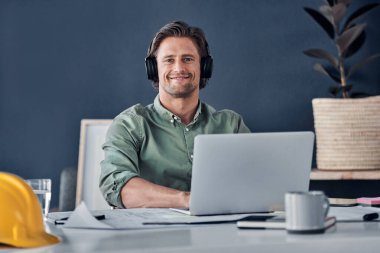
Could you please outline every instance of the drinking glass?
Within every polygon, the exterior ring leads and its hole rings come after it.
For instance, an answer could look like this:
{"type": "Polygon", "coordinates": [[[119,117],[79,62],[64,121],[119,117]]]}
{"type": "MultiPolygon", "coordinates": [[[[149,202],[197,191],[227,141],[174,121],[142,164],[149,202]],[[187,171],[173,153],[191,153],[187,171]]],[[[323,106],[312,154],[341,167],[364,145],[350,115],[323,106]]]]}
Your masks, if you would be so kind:
{"type": "Polygon", "coordinates": [[[26,182],[30,185],[37,197],[41,206],[43,213],[44,217],[45,215],[45,218],[49,211],[49,209],[51,198],[51,179],[27,179],[26,182]]]}

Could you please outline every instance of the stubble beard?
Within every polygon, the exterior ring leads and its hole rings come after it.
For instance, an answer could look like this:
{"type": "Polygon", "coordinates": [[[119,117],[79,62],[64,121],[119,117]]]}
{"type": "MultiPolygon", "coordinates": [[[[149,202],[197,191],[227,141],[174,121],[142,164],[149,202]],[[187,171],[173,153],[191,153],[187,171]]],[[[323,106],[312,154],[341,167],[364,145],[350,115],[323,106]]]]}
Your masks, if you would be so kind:
{"type": "Polygon", "coordinates": [[[196,89],[196,85],[192,84],[194,83],[188,82],[190,83],[186,83],[180,87],[176,86],[177,85],[167,84],[163,85],[164,90],[170,95],[175,98],[186,98],[191,97],[191,96],[196,89]]]}

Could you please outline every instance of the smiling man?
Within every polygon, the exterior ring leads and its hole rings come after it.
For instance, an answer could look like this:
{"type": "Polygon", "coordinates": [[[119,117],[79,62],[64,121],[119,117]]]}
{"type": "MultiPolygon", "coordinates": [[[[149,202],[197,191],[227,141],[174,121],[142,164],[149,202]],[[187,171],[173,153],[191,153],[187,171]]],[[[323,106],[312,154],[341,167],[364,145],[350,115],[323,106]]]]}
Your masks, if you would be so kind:
{"type": "Polygon", "coordinates": [[[194,139],[197,134],[234,133],[244,133],[249,132],[240,115],[230,110],[217,111],[213,108],[199,100],[199,91],[206,86],[208,80],[211,76],[213,60],[209,53],[208,45],[203,32],[200,28],[192,27],[181,21],[177,21],[168,24],[161,28],[151,43],[146,60],[147,78],[153,81],[153,86],[159,90],[153,104],[146,106],[138,104],[127,109],[115,118],[107,133],[106,141],[103,146],[105,157],[101,164],[100,188],[106,200],[110,205],[121,208],[152,207],[167,207],[188,208],[189,204],[192,168],[194,139]]]}

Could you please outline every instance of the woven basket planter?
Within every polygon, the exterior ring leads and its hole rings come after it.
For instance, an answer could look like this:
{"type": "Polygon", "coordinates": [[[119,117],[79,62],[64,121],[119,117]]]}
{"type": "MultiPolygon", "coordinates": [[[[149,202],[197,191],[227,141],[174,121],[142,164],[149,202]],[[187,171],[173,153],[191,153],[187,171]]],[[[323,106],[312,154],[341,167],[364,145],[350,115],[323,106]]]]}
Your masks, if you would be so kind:
{"type": "Polygon", "coordinates": [[[374,97],[355,99],[312,99],[317,149],[316,154],[318,170],[365,170],[380,169],[380,95],[374,97]]]}

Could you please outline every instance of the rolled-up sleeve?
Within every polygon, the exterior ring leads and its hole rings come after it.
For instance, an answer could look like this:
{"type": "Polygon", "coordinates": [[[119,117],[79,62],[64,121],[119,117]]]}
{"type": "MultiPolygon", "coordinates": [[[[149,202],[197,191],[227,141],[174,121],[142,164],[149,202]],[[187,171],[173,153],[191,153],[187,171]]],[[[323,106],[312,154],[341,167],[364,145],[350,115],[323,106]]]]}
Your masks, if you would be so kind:
{"type": "Polygon", "coordinates": [[[110,205],[121,208],[124,207],[122,203],[120,193],[123,186],[132,178],[140,175],[139,169],[138,158],[142,137],[139,119],[136,115],[130,114],[117,116],[108,130],[105,142],[102,147],[104,151],[105,158],[101,163],[101,173],[99,183],[100,189],[105,199],[110,205]]]}

